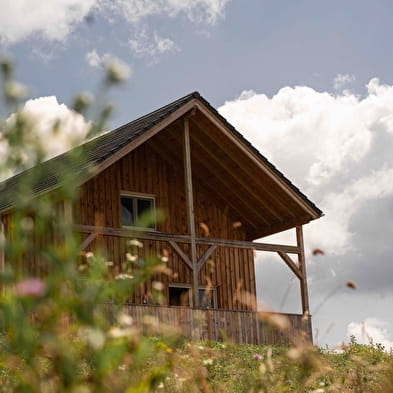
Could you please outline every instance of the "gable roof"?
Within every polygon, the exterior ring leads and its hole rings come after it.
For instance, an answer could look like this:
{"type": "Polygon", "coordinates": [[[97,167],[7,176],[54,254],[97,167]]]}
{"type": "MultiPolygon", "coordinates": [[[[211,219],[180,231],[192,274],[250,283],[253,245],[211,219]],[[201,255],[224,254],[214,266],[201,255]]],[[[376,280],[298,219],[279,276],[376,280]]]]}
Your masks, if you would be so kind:
{"type": "Polygon", "coordinates": [[[199,109],[203,107],[243,146],[276,177],[277,181],[281,182],[294,196],[302,202],[309,211],[311,220],[322,216],[322,211],[312,202],[254,147],[214,108],[196,91],[112,131],[103,134],[87,142],[72,150],[82,149],[83,153],[77,161],[70,159],[70,152],[66,152],[60,155],[42,163],[37,167],[29,169],[6,180],[0,184],[0,212],[7,210],[12,207],[14,195],[21,180],[34,174],[37,169],[44,169],[45,176],[38,176],[33,187],[33,197],[55,189],[59,183],[59,168],[64,168],[75,173],[98,167],[98,172],[104,169],[116,160],[119,154],[122,156],[154,135],[167,125],[178,119],[197,105],[199,109]]]}

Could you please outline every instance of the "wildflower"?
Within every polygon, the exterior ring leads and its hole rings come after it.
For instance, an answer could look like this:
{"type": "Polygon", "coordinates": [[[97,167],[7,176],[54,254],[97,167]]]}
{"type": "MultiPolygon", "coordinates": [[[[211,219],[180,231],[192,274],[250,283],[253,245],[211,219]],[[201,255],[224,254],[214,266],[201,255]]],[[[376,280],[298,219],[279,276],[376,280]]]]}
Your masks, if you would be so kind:
{"type": "Polygon", "coordinates": [[[105,342],[105,337],[102,331],[99,329],[87,327],[85,328],[80,328],[78,331],[78,335],[80,339],[88,344],[94,349],[98,350],[102,348],[104,346],[105,342]]]}
{"type": "Polygon", "coordinates": [[[133,322],[133,318],[129,315],[124,313],[120,313],[118,316],[118,321],[121,326],[131,326],[133,322]]]}
{"type": "Polygon", "coordinates": [[[156,291],[161,291],[165,288],[164,287],[163,283],[158,281],[154,281],[152,284],[153,289],[158,290],[156,291]]]}
{"type": "Polygon", "coordinates": [[[209,358],[210,359],[206,359],[202,361],[202,364],[206,366],[208,365],[212,365],[213,363],[213,359],[209,358]]]}
{"type": "Polygon", "coordinates": [[[16,284],[15,288],[15,292],[18,296],[29,297],[40,297],[44,295],[46,290],[45,284],[44,283],[41,279],[35,278],[30,278],[22,281],[16,284]]]}
{"type": "Polygon", "coordinates": [[[125,274],[119,274],[115,276],[115,279],[118,280],[133,279],[134,277],[133,275],[125,274]]]}
{"type": "Polygon", "coordinates": [[[133,239],[128,242],[129,246],[135,246],[141,248],[143,248],[143,243],[137,240],[137,239],[133,239]]]}
{"type": "Polygon", "coordinates": [[[243,224],[239,221],[234,222],[232,223],[232,227],[233,229],[237,229],[241,227],[242,225],[243,224]]]}
{"type": "Polygon", "coordinates": [[[348,287],[352,289],[356,289],[357,287],[357,286],[354,281],[351,280],[347,282],[346,285],[348,287]]]}
{"type": "Polygon", "coordinates": [[[138,257],[137,255],[133,255],[130,253],[126,253],[126,257],[127,261],[131,262],[135,262],[136,261],[138,257]]]}
{"type": "Polygon", "coordinates": [[[265,374],[267,370],[266,365],[263,363],[261,363],[259,367],[259,370],[261,374],[265,374]]]}
{"type": "Polygon", "coordinates": [[[157,387],[159,389],[163,389],[164,387],[164,386],[163,382],[160,382],[157,387]]]}
{"type": "Polygon", "coordinates": [[[9,82],[7,82],[5,86],[5,91],[8,97],[10,97],[14,99],[22,99],[26,97],[28,92],[28,90],[26,86],[17,82],[13,81],[9,82]]]}
{"type": "Polygon", "coordinates": [[[111,327],[108,332],[108,336],[112,338],[116,338],[129,337],[133,334],[136,332],[133,329],[129,328],[125,328],[125,329],[117,327],[111,327]]]}
{"type": "Polygon", "coordinates": [[[209,228],[206,223],[202,222],[199,223],[200,227],[202,230],[205,236],[208,237],[210,235],[210,231],[209,228]]]}
{"type": "Polygon", "coordinates": [[[128,79],[131,73],[130,67],[125,63],[119,59],[113,56],[111,56],[105,63],[107,78],[108,82],[115,83],[119,83],[123,82],[128,79]]]}
{"type": "Polygon", "coordinates": [[[92,252],[87,252],[85,255],[86,258],[89,259],[94,257],[94,253],[92,252]]]}
{"type": "Polygon", "coordinates": [[[312,251],[312,255],[316,256],[317,255],[324,255],[325,253],[324,251],[318,248],[317,248],[312,251]]]}
{"type": "Polygon", "coordinates": [[[262,360],[262,355],[258,353],[257,353],[253,355],[253,359],[260,360],[262,360]]]}

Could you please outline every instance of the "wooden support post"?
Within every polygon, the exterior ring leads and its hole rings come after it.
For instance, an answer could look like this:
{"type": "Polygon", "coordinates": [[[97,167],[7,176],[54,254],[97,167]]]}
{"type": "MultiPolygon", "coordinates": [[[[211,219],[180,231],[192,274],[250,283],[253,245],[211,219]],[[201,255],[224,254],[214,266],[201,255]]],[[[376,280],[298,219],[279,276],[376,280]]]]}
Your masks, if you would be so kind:
{"type": "Polygon", "coordinates": [[[301,298],[303,315],[308,316],[310,315],[309,304],[308,292],[307,281],[306,268],[305,259],[304,246],[303,233],[302,226],[296,226],[296,233],[297,245],[300,249],[300,253],[298,254],[299,268],[302,275],[300,279],[301,298]]]}
{"type": "MultiPolygon", "coordinates": [[[[1,215],[0,218],[0,268],[2,273],[4,272],[5,268],[5,243],[6,239],[5,234],[5,226],[3,222],[1,215]]],[[[0,295],[4,295],[5,293],[5,286],[1,284],[1,290],[0,295]]]]}
{"type": "Polygon", "coordinates": [[[65,200],[64,203],[64,215],[65,221],[68,225],[72,225],[73,223],[73,211],[72,202],[69,200],[65,200]]]}
{"type": "Polygon", "coordinates": [[[195,224],[194,211],[193,190],[192,181],[191,158],[189,127],[189,117],[184,117],[184,134],[183,147],[184,165],[185,187],[187,211],[187,215],[190,238],[191,238],[191,256],[193,279],[193,283],[192,287],[193,291],[193,308],[199,308],[199,301],[198,290],[199,286],[198,273],[199,273],[197,263],[196,245],[195,224]]]}

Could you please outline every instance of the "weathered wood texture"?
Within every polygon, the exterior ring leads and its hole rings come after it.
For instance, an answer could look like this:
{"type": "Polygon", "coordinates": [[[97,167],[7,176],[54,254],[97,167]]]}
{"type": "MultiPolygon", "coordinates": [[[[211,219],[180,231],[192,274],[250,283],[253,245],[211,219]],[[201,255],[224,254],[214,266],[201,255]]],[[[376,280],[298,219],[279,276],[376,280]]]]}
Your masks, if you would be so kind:
{"type": "Polygon", "coordinates": [[[128,304],[124,305],[107,304],[103,305],[109,318],[115,318],[120,311],[132,316],[134,325],[140,328],[144,327],[147,315],[155,317],[156,326],[164,328],[166,325],[173,329],[177,329],[180,334],[197,341],[206,340],[220,341],[227,340],[237,343],[243,343],[265,345],[285,345],[290,343],[291,339],[299,335],[310,341],[312,337],[310,319],[305,319],[302,315],[292,314],[277,314],[287,319],[289,328],[283,331],[265,322],[257,312],[247,311],[191,309],[184,307],[172,307],[128,304]]]}
{"type": "MultiPolygon", "coordinates": [[[[120,203],[121,191],[145,193],[154,195],[157,209],[164,211],[166,218],[156,226],[158,231],[170,234],[190,235],[187,216],[183,159],[181,150],[169,160],[160,151],[152,140],[145,143],[112,165],[82,186],[79,200],[73,207],[74,220],[76,224],[114,228],[121,228],[120,203]]],[[[201,267],[199,274],[199,286],[211,285],[216,289],[218,308],[249,310],[255,308],[256,291],[255,286],[254,259],[252,250],[218,247],[201,267]]],[[[246,240],[245,227],[238,225],[239,217],[231,211],[230,207],[193,178],[193,191],[196,237],[201,238],[217,238],[233,240],[246,240]]],[[[169,256],[168,266],[173,272],[172,276],[158,275],[152,280],[160,280],[166,287],[172,283],[192,284],[192,271],[174,249],[165,241],[155,241],[146,239],[142,240],[144,247],[139,250],[140,258],[147,258],[149,254],[156,256],[167,252],[169,256]]],[[[108,259],[114,262],[114,270],[118,271],[127,251],[127,240],[118,236],[103,235],[98,233],[95,239],[91,241],[86,250],[93,250],[99,246],[104,251],[108,259]]],[[[148,282],[129,300],[136,303],[149,301],[152,283],[148,282]]],[[[208,249],[210,245],[197,245],[196,251],[198,261],[208,249]]],[[[187,256],[191,257],[190,244],[178,242],[179,246],[187,256]]]]}
{"type": "Polygon", "coordinates": [[[56,210],[53,219],[45,221],[39,220],[32,214],[25,214],[21,216],[15,215],[15,212],[10,212],[2,215],[1,219],[4,226],[4,233],[6,240],[6,245],[4,252],[4,265],[11,264],[13,269],[19,274],[27,276],[43,277],[49,273],[49,266],[45,255],[50,248],[56,244],[60,244],[63,240],[56,225],[59,217],[67,217],[67,213],[70,209],[63,202],[59,202],[54,205],[56,210]],[[12,249],[6,246],[12,245],[12,249]]]}

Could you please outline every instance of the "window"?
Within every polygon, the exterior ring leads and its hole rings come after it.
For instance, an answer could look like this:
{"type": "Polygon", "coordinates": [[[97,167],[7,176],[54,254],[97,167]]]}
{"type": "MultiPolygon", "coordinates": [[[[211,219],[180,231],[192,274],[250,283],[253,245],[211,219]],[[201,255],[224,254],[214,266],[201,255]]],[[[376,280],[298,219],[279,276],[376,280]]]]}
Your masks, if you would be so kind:
{"type": "Polygon", "coordinates": [[[145,217],[146,221],[142,226],[146,229],[156,230],[155,213],[155,200],[154,196],[142,194],[134,194],[121,193],[121,223],[123,227],[140,227],[141,225],[140,218],[145,217]]]}
{"type": "Polygon", "coordinates": [[[211,288],[201,288],[198,290],[199,302],[199,307],[202,308],[216,308],[216,294],[215,289],[211,288]]]}
{"type": "Polygon", "coordinates": [[[177,286],[170,286],[168,287],[169,295],[169,305],[172,306],[182,306],[189,307],[191,304],[191,288],[189,287],[177,286]]]}
{"type": "MultiPolygon", "coordinates": [[[[168,286],[168,295],[169,293],[168,304],[171,306],[179,306],[190,307],[192,304],[192,289],[191,285],[187,284],[172,284],[168,286]]],[[[216,292],[214,288],[201,288],[201,286],[198,290],[199,302],[199,308],[217,308],[217,303],[216,292]]]]}

